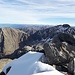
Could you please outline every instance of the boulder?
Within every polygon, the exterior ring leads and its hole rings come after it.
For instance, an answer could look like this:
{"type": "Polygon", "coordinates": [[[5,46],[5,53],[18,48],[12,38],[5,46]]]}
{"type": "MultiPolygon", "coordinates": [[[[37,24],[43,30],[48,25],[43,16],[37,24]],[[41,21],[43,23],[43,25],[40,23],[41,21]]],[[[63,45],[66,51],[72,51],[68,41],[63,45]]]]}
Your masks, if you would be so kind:
{"type": "MultiPolygon", "coordinates": [[[[53,41],[47,42],[45,43],[43,47],[44,47],[44,50],[48,60],[48,63],[51,64],[61,65],[65,67],[66,68],[67,67],[68,68],[67,64],[69,64],[75,56],[75,39],[72,35],[64,33],[60,33],[56,35],[55,35],[53,39],[51,40],[53,41]]],[[[72,74],[73,72],[73,70],[69,70],[71,71],[72,74]]],[[[71,66],[72,66],[72,65],[71,64],[71,66]]],[[[73,67],[73,69],[74,69],[74,68],[73,67]]]]}
{"type": "Polygon", "coordinates": [[[27,51],[31,51],[32,49],[32,47],[30,46],[24,46],[24,48],[23,49],[27,51]]]}

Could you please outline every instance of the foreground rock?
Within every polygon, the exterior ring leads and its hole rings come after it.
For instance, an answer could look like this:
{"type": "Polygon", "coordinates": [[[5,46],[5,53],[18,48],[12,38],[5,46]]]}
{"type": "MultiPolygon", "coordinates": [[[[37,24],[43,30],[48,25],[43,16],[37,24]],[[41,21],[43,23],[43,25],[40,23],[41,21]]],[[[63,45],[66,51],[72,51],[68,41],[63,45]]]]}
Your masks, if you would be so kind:
{"type": "Polygon", "coordinates": [[[15,50],[22,49],[25,45],[26,41],[28,37],[28,34],[24,32],[17,29],[11,28],[4,28],[0,29],[0,39],[1,37],[0,42],[0,57],[3,57],[1,56],[12,54],[15,50]]]}
{"type": "Polygon", "coordinates": [[[51,64],[60,65],[66,68],[66,71],[69,71],[69,73],[73,73],[74,69],[74,65],[72,63],[70,66],[70,71],[68,65],[69,65],[71,61],[73,61],[74,56],[75,58],[75,40],[73,36],[69,34],[64,33],[60,33],[54,37],[51,42],[46,42],[48,43],[44,44],[44,50],[46,55],[48,59],[48,63],[51,64]]]}

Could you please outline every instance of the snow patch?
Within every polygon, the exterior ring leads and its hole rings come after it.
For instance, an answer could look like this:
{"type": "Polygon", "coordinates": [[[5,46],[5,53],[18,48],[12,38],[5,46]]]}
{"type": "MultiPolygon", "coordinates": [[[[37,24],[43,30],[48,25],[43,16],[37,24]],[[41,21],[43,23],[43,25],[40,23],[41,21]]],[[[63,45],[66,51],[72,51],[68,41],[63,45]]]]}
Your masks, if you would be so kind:
{"type": "Polygon", "coordinates": [[[68,27],[65,28],[61,26],[59,26],[57,31],[55,32],[60,32],[64,33],[65,31],[66,29],[67,31],[68,27]]]}
{"type": "Polygon", "coordinates": [[[5,72],[6,75],[51,75],[49,74],[54,75],[63,75],[63,74],[59,72],[56,70],[54,70],[56,69],[51,66],[47,64],[40,62],[43,60],[40,60],[43,56],[45,54],[37,52],[30,52],[32,51],[29,52],[17,59],[8,64],[4,67],[3,72],[5,72]],[[7,72],[7,68],[8,68],[11,67],[8,73],[7,72]]]}

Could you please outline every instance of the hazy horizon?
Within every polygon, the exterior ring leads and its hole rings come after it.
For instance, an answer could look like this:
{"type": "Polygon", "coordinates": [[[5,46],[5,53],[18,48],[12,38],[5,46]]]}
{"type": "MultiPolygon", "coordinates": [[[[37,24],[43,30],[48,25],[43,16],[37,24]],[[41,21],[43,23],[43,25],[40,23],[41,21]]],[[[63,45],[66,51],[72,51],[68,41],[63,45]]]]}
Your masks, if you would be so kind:
{"type": "Polygon", "coordinates": [[[19,26],[20,27],[25,26],[29,27],[27,26],[55,26],[67,24],[71,26],[74,26],[67,23],[62,23],[64,24],[57,24],[53,25],[47,24],[0,24],[0,27],[15,27],[19,26]]]}

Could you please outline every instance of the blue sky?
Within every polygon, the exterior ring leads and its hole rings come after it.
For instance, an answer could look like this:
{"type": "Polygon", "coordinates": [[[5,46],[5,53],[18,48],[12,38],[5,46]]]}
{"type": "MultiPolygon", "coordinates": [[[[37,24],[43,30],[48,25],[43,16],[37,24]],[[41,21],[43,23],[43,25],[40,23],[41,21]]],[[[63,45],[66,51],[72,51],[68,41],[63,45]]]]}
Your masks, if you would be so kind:
{"type": "Polygon", "coordinates": [[[60,24],[67,23],[71,25],[75,25],[75,0],[0,0],[0,23],[4,23],[17,24],[46,24],[55,25],[60,24]]]}

